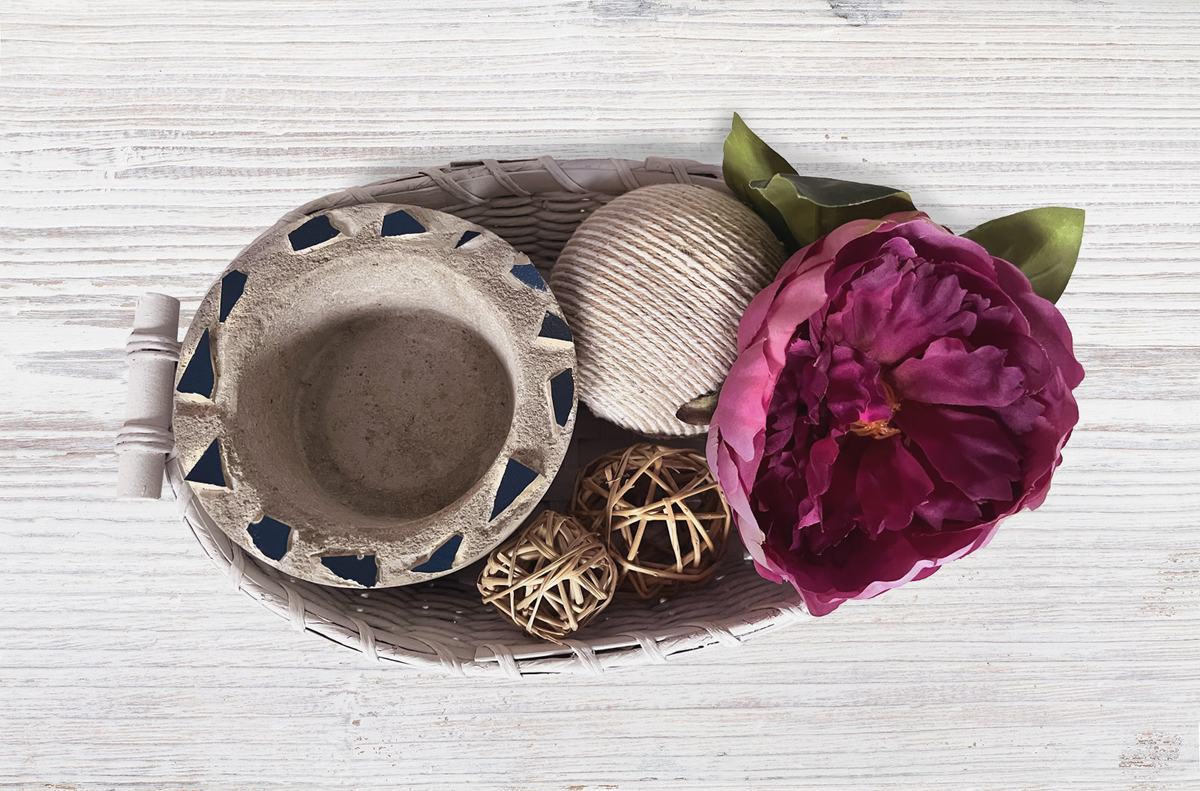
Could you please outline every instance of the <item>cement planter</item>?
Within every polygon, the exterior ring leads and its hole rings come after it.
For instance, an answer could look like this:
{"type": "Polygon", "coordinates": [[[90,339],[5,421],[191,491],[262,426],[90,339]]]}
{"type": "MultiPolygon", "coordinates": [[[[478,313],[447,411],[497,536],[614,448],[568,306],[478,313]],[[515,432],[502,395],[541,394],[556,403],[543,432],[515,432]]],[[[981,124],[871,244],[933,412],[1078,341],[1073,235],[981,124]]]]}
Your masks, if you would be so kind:
{"type": "Polygon", "coordinates": [[[571,333],[556,302],[527,258],[486,230],[448,214],[413,206],[368,204],[325,211],[264,236],[240,254],[204,299],[184,340],[175,386],[173,426],[180,463],[203,508],[220,529],[250,554],[299,579],[343,587],[389,587],[438,577],[477,560],[512,532],[540,500],[564,458],[576,417],[575,356],[571,333]]]}

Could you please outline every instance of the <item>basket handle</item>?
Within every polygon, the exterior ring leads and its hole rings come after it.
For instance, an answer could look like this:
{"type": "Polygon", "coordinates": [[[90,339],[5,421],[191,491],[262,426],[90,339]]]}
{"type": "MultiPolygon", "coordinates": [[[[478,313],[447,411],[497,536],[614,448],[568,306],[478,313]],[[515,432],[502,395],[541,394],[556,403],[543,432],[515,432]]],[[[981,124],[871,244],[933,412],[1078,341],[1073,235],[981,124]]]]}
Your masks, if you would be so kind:
{"type": "Polygon", "coordinates": [[[175,447],[171,429],[172,401],[175,373],[181,346],[177,339],[180,302],[165,294],[146,293],[138,301],[134,316],[134,327],[126,346],[126,359],[129,366],[125,421],[116,439],[118,458],[117,494],[118,498],[137,498],[158,499],[161,494],[166,457],[175,447]]]}

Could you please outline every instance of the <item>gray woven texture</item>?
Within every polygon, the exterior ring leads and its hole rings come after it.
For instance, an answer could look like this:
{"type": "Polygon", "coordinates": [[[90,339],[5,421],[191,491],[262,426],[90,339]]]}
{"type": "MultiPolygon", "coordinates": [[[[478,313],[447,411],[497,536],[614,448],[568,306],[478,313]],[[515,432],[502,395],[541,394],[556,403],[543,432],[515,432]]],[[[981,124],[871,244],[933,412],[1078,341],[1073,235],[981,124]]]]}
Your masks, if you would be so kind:
{"type": "MultiPolygon", "coordinates": [[[[515,677],[572,672],[598,673],[610,669],[668,661],[671,656],[718,644],[735,646],[748,637],[806,617],[794,591],[760,578],[736,540],[717,578],[704,588],[662,602],[617,601],[563,646],[537,640],[504,620],[493,607],[483,604],[474,583],[483,561],[447,577],[406,587],[367,591],[329,587],[296,580],[246,554],[213,523],[185,480],[178,459],[171,455],[166,472],[184,520],[207,553],[234,585],[300,630],[311,631],[364,654],[368,659],[418,670],[464,675],[493,674],[515,677]]],[[[630,189],[660,183],[692,183],[727,192],[718,167],[677,159],[651,158],[643,162],[616,159],[559,161],[545,156],[531,161],[458,163],[339,192],[305,204],[282,218],[276,227],[328,208],[374,202],[418,205],[453,213],[494,231],[529,256],[545,275],[578,224],[593,210],[630,189]]],[[[639,437],[589,415],[582,403],[573,441],[558,476],[539,509],[565,510],[578,468],[606,451],[638,441],[639,437]]],[[[699,439],[679,442],[699,447],[699,439]]]]}

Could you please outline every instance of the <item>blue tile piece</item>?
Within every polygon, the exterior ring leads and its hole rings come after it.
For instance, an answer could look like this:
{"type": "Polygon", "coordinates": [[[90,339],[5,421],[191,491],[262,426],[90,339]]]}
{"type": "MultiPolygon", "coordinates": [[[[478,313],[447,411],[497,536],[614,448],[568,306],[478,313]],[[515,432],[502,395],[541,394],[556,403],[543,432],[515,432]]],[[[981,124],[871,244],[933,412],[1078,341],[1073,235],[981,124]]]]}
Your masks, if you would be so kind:
{"type": "Polygon", "coordinates": [[[176,390],[181,393],[193,393],[211,399],[215,386],[215,377],[212,359],[210,334],[207,328],[203,333],[187,366],[177,385],[176,390]]]}
{"type": "Polygon", "coordinates": [[[508,461],[495,497],[493,509],[489,521],[493,520],[506,510],[538,477],[537,472],[515,460],[510,458],[508,461]]]}
{"type": "Polygon", "coordinates": [[[464,232],[454,247],[456,248],[460,247],[477,237],[481,235],[478,231],[469,230],[464,232]]]}
{"type": "Polygon", "coordinates": [[[541,328],[538,337],[564,341],[569,342],[573,342],[573,335],[566,321],[553,313],[547,312],[544,316],[541,328]]]}
{"type": "Polygon", "coordinates": [[[292,529],[291,527],[268,516],[264,515],[259,521],[248,524],[247,531],[256,547],[265,557],[277,561],[281,560],[288,550],[288,543],[292,529]]]}
{"type": "Polygon", "coordinates": [[[294,251],[299,251],[313,247],[336,237],[340,234],[339,230],[333,226],[327,215],[322,215],[313,218],[289,233],[288,238],[294,251]]]}
{"type": "Polygon", "coordinates": [[[426,228],[406,211],[400,210],[386,215],[383,219],[381,235],[387,237],[426,233],[426,228]]]}
{"type": "Polygon", "coordinates": [[[535,266],[531,264],[519,264],[512,267],[510,273],[520,281],[530,287],[544,292],[548,292],[548,287],[535,266]]]}
{"type": "Polygon", "coordinates": [[[425,573],[442,572],[451,569],[455,561],[458,549],[462,542],[463,536],[455,535],[442,544],[425,563],[413,568],[412,571],[425,573]]]}
{"type": "Polygon", "coordinates": [[[207,484],[222,487],[228,486],[224,473],[220,450],[219,440],[215,438],[196,463],[186,475],[185,479],[191,482],[207,484]]]}
{"type": "Polygon", "coordinates": [[[361,558],[354,555],[347,556],[334,556],[321,558],[321,563],[338,577],[356,582],[364,587],[374,587],[377,581],[378,571],[375,555],[367,555],[361,558]]]}
{"type": "Polygon", "coordinates": [[[246,274],[237,270],[232,270],[222,278],[220,307],[219,312],[219,321],[224,322],[243,293],[247,278],[246,274]]]}
{"type": "Polygon", "coordinates": [[[567,369],[551,379],[549,384],[551,401],[555,420],[560,427],[564,427],[568,421],[572,410],[575,393],[575,386],[572,369],[567,369]]]}

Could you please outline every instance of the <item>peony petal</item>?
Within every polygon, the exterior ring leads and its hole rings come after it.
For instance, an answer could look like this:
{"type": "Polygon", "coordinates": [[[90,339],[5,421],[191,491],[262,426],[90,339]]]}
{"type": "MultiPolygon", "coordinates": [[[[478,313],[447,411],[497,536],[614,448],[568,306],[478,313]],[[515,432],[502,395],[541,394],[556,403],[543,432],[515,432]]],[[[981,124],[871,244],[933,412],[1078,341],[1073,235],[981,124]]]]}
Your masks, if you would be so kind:
{"type": "Polygon", "coordinates": [[[761,340],[760,335],[768,313],[772,310],[777,293],[790,276],[787,271],[792,261],[796,260],[799,253],[791,257],[777,275],[775,280],[761,291],[751,300],[739,322],[737,337],[737,349],[739,354],[756,341],[761,340]]]}
{"type": "Polygon", "coordinates": [[[857,440],[868,446],[862,457],[857,473],[856,497],[860,506],[864,524],[871,536],[886,530],[899,530],[908,526],[912,520],[915,509],[922,504],[934,489],[934,484],[920,463],[903,445],[898,436],[881,440],[863,439],[857,440]]]}
{"type": "Polygon", "coordinates": [[[837,425],[843,428],[856,421],[871,422],[890,418],[893,411],[879,376],[880,368],[879,364],[854,348],[839,344],[832,347],[832,357],[828,372],[828,385],[826,395],[826,404],[837,425]]]}
{"type": "Polygon", "coordinates": [[[965,495],[962,491],[952,484],[939,480],[925,502],[917,506],[914,513],[936,530],[943,530],[946,521],[972,522],[980,519],[981,513],[979,506],[965,495]]]}
{"type": "Polygon", "coordinates": [[[715,427],[711,427],[707,447],[708,462],[734,515],[734,520],[746,549],[758,564],[770,566],[761,547],[765,538],[747,498],[747,489],[741,479],[737,468],[726,444],[721,440],[720,431],[715,427]]]}
{"type": "Polygon", "coordinates": [[[838,447],[838,455],[830,471],[828,487],[820,494],[819,521],[805,529],[803,536],[798,535],[794,538],[792,549],[797,549],[804,540],[812,552],[821,553],[843,541],[852,531],[856,531],[861,517],[860,505],[855,492],[857,476],[865,446],[846,437],[838,447]]]}
{"type": "Polygon", "coordinates": [[[993,410],[998,415],[1009,431],[1016,435],[1024,435],[1034,428],[1037,418],[1042,415],[1045,409],[1045,405],[1036,399],[1024,395],[1013,403],[993,410]]]}
{"type": "Polygon", "coordinates": [[[943,565],[966,556],[986,546],[993,537],[1002,520],[998,519],[989,523],[959,530],[925,533],[911,531],[907,534],[908,542],[915,552],[934,561],[934,565],[943,565]]]}
{"type": "Polygon", "coordinates": [[[772,371],[762,350],[763,341],[757,341],[738,355],[722,387],[710,426],[720,425],[722,440],[744,459],[756,462],[762,457],[756,453],[756,440],[761,441],[761,435],[765,430],[769,400],[774,390],[779,371],[772,371]]]}
{"type": "Polygon", "coordinates": [[[818,421],[822,403],[827,394],[829,382],[828,377],[828,370],[831,364],[832,350],[827,346],[819,350],[818,357],[805,361],[801,369],[799,377],[800,390],[799,395],[806,407],[809,422],[814,423],[818,421]]]}
{"type": "Polygon", "coordinates": [[[991,500],[1006,501],[1013,499],[1013,483],[1021,477],[1019,453],[995,419],[968,411],[913,401],[906,403],[896,414],[894,420],[906,437],[918,444],[931,464],[944,480],[955,485],[975,501],[991,500]]]}
{"type": "Polygon", "coordinates": [[[1023,392],[1028,393],[1040,391],[1057,369],[1051,363],[1043,347],[1026,334],[975,332],[970,339],[975,346],[988,345],[1003,349],[1007,352],[1006,365],[1020,369],[1024,376],[1023,392]]]}
{"type": "Polygon", "coordinates": [[[990,282],[994,282],[995,276],[992,256],[978,243],[966,238],[955,235],[943,227],[931,221],[907,223],[896,229],[895,233],[909,241],[919,258],[937,264],[949,264],[972,271],[990,282]]]}
{"type": "Polygon", "coordinates": [[[1020,369],[1005,366],[1006,353],[998,348],[987,346],[969,351],[963,341],[955,338],[941,338],[928,345],[922,357],[905,359],[891,374],[900,398],[940,404],[990,406],[997,407],[1009,405],[1022,396],[1024,376],[1020,369]]]}
{"type": "Polygon", "coordinates": [[[859,238],[894,228],[896,224],[885,218],[881,220],[873,220],[865,219],[852,221],[840,226],[830,233],[814,242],[807,249],[806,258],[814,262],[827,263],[832,262],[837,255],[846,245],[859,238]]]}
{"type": "Polygon", "coordinates": [[[793,354],[789,354],[788,363],[778,378],[767,415],[765,434],[764,453],[768,458],[778,453],[792,440],[795,433],[797,421],[808,413],[808,405],[801,400],[801,392],[799,362],[795,362],[793,354]]]}
{"type": "Polygon", "coordinates": [[[885,365],[894,364],[934,339],[954,334],[967,335],[975,328],[976,315],[963,307],[963,301],[968,292],[962,288],[956,276],[939,277],[931,267],[919,266],[915,270],[904,273],[892,295],[891,307],[884,325],[880,326],[874,344],[864,350],[874,359],[885,365]]]}
{"type": "Polygon", "coordinates": [[[932,575],[942,567],[940,566],[931,566],[924,569],[917,573],[910,581],[911,582],[919,581],[927,578],[932,575]]]}
{"type": "Polygon", "coordinates": [[[900,263],[911,260],[916,254],[906,240],[894,236],[894,231],[888,232],[885,226],[871,234],[849,241],[836,255],[833,264],[826,273],[826,290],[832,297],[857,287],[861,283],[866,288],[871,288],[869,279],[873,270],[879,267],[893,271],[898,269],[900,263]]]}
{"type": "Polygon", "coordinates": [[[796,526],[801,527],[818,522],[822,519],[821,504],[821,497],[829,488],[833,475],[833,469],[839,455],[839,446],[836,437],[828,436],[815,441],[808,451],[808,462],[805,471],[808,495],[798,506],[796,526]]]}
{"type": "Polygon", "coordinates": [[[784,582],[784,577],[779,573],[770,567],[763,565],[754,559],[754,565],[758,574],[771,582],[780,583],[784,582]]]}
{"type": "Polygon", "coordinates": [[[918,222],[934,226],[946,233],[950,233],[947,229],[934,221],[924,212],[918,210],[896,212],[882,217],[883,222],[893,227],[911,222],[918,222]]]}
{"type": "Polygon", "coordinates": [[[799,327],[824,306],[826,299],[823,274],[828,264],[809,269],[797,275],[780,288],[771,309],[767,314],[761,334],[763,341],[763,352],[775,371],[783,368],[789,347],[799,327]]]}
{"type": "Polygon", "coordinates": [[[948,230],[934,222],[921,211],[893,213],[876,222],[877,226],[868,232],[859,234],[860,237],[868,237],[859,242],[855,239],[846,239],[840,247],[833,252],[840,254],[826,276],[827,288],[830,294],[843,290],[847,283],[862,270],[864,264],[877,258],[879,252],[889,240],[901,234],[901,230],[910,225],[926,227],[931,233],[954,237],[948,230]],[[843,255],[841,249],[854,243],[855,248],[843,255]]]}
{"type": "Polygon", "coordinates": [[[1083,380],[1084,372],[1073,352],[1073,337],[1065,319],[1053,303],[1035,294],[1026,276],[1009,262],[997,258],[993,259],[999,284],[1020,308],[1029,323],[1031,336],[1045,349],[1052,363],[1063,372],[1065,382],[1070,389],[1075,389],[1083,380]]]}
{"type": "Polygon", "coordinates": [[[810,615],[820,617],[831,613],[848,599],[841,597],[823,595],[797,588],[806,608],[810,615]]]}
{"type": "Polygon", "coordinates": [[[786,261],[777,274],[775,280],[752,299],[739,324],[737,341],[739,352],[759,337],[770,316],[777,311],[777,303],[785,304],[801,297],[793,290],[779,294],[799,277],[805,277],[804,284],[801,290],[808,293],[812,287],[811,281],[815,279],[820,281],[817,287],[821,299],[808,301],[794,312],[804,313],[797,324],[806,319],[825,303],[824,272],[832,262],[834,255],[847,242],[872,230],[879,225],[878,221],[863,220],[845,224],[830,234],[803,248],[794,254],[786,261]],[[820,270],[815,278],[809,274],[814,270],[820,270]]]}
{"type": "MultiPolygon", "coordinates": [[[[980,507],[957,487],[945,481],[929,461],[918,444],[909,442],[906,446],[933,482],[933,490],[927,497],[926,501],[918,506],[914,511],[914,516],[925,523],[932,530],[939,531],[946,528],[945,521],[953,521],[977,524],[982,514],[980,507]]],[[[962,529],[964,525],[956,525],[950,529],[962,529]]],[[[915,521],[913,529],[920,529],[915,521]]]]}
{"type": "Polygon", "coordinates": [[[799,592],[810,612],[815,615],[829,613],[846,600],[871,598],[915,579],[929,577],[932,569],[964,556],[986,545],[994,533],[996,524],[938,533],[918,534],[907,531],[885,531],[874,539],[857,530],[847,537],[841,548],[851,561],[839,565],[819,556],[809,555],[803,562],[794,557],[779,566],[786,569],[782,574],[799,592]]]}
{"type": "Polygon", "coordinates": [[[1026,494],[1022,502],[1032,509],[1040,505],[1049,487],[1052,473],[1061,462],[1061,451],[1079,418],[1077,403],[1065,383],[1062,372],[1057,372],[1036,399],[1044,405],[1044,412],[1036,418],[1030,431],[1018,437],[1017,441],[1025,451],[1026,463],[1023,472],[1022,486],[1026,494]]]}
{"type": "Polygon", "coordinates": [[[829,328],[826,338],[827,342],[841,342],[859,349],[868,350],[874,346],[875,339],[880,329],[888,325],[888,315],[892,309],[892,295],[901,278],[898,262],[894,260],[880,263],[855,280],[849,289],[840,292],[837,301],[837,308],[825,319],[829,328]]]}

